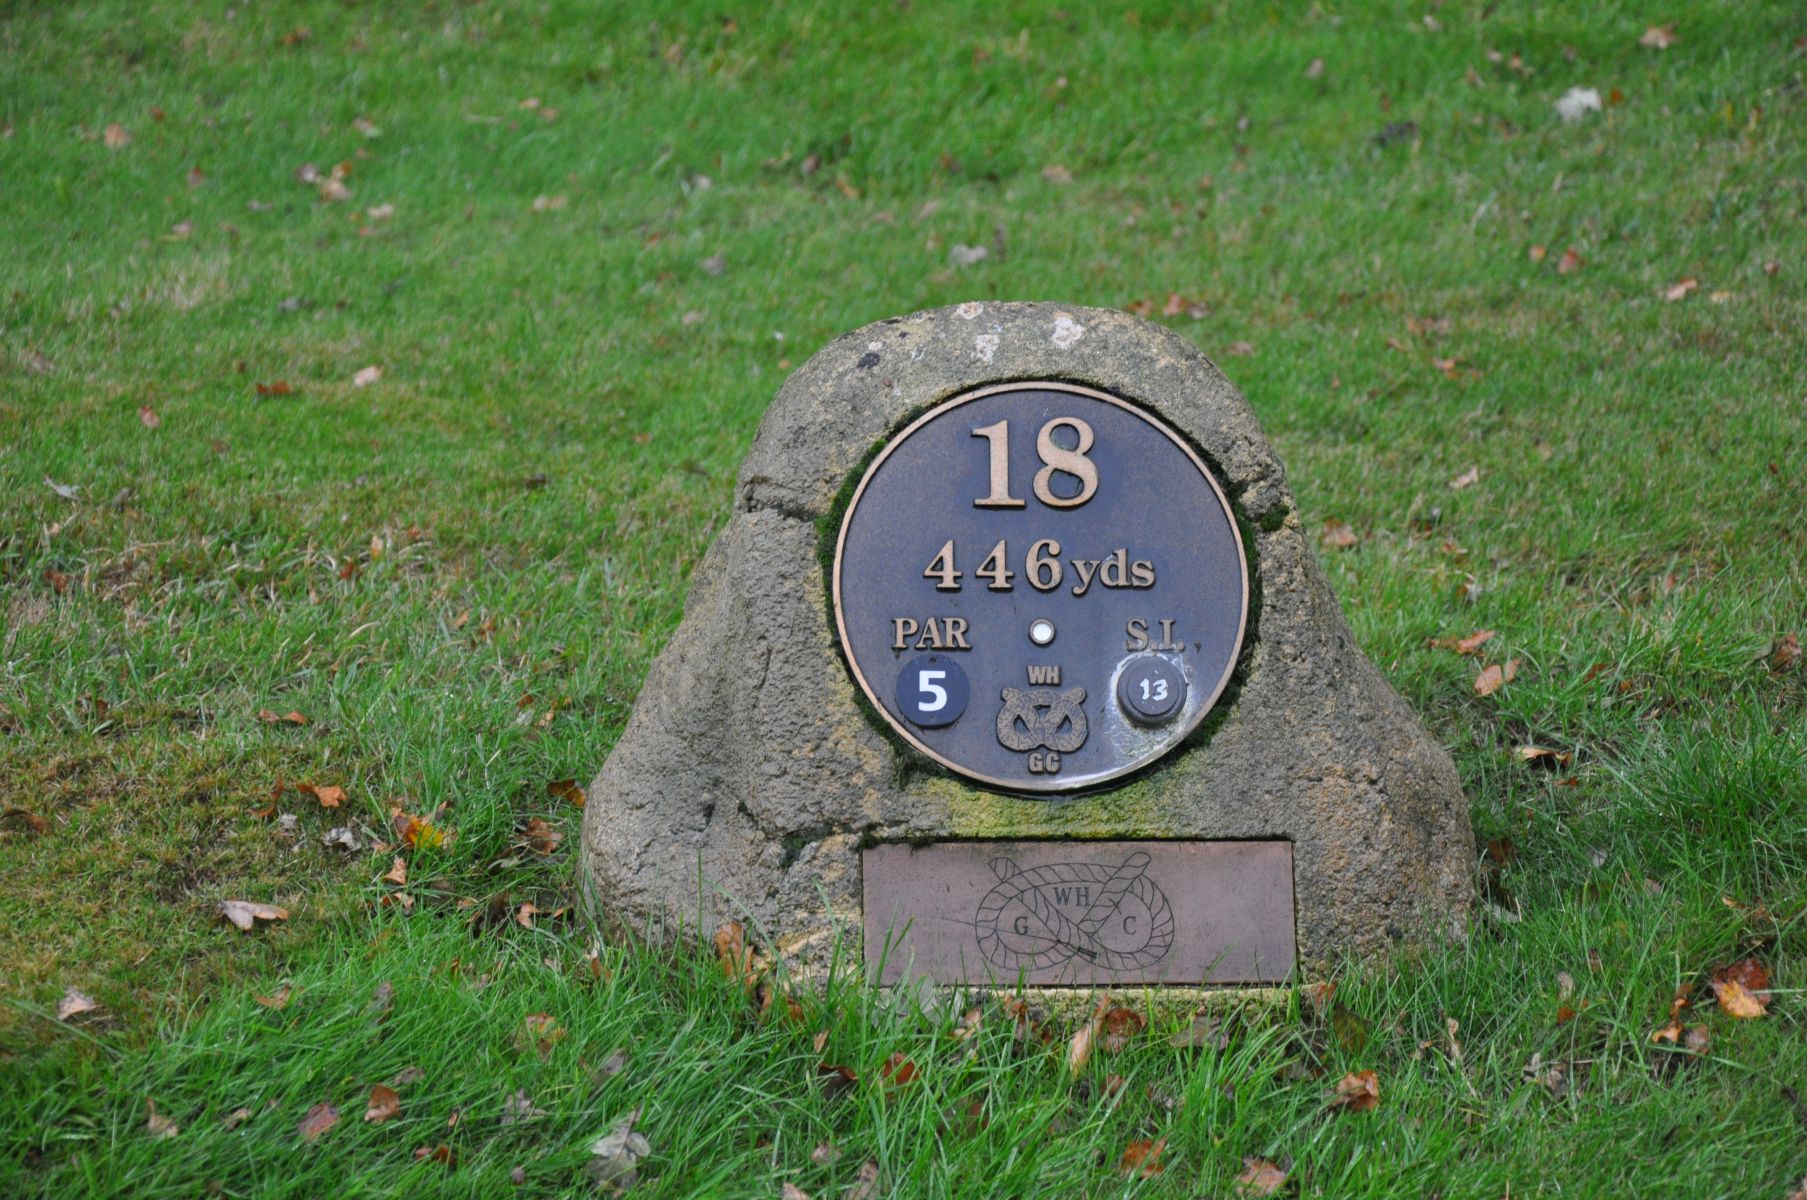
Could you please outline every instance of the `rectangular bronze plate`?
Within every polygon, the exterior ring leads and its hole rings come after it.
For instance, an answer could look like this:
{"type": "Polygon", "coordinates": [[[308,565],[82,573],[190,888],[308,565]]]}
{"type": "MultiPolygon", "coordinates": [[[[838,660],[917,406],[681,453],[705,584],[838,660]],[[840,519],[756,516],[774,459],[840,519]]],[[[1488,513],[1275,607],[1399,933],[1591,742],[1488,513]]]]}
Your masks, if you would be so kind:
{"type": "Polygon", "coordinates": [[[882,985],[924,975],[939,983],[1070,986],[1097,984],[1251,984],[1284,982],[1294,966],[1295,942],[1291,843],[1285,841],[970,841],[921,845],[885,844],[863,851],[864,953],[869,975],[882,985]]]}

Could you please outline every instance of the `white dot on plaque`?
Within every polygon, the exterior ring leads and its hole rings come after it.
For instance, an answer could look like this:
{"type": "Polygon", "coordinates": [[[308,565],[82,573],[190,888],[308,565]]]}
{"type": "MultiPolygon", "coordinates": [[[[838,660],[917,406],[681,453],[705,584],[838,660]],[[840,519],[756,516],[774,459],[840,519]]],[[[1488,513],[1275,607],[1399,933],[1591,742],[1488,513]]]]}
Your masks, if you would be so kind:
{"type": "Polygon", "coordinates": [[[1029,627],[1029,636],[1032,642],[1040,646],[1046,646],[1054,640],[1056,632],[1054,624],[1049,620],[1044,618],[1034,620],[1029,627]]]}

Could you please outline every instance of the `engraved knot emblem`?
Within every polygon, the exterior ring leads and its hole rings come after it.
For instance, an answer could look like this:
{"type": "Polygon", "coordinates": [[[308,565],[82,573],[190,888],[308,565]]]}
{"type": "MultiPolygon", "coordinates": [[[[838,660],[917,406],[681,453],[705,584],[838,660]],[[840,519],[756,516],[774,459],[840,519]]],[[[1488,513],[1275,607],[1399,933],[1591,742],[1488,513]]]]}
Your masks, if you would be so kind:
{"type": "Polygon", "coordinates": [[[1174,939],[1174,920],[1170,901],[1147,874],[1151,856],[1137,851],[1118,864],[1077,862],[1056,864],[1024,870],[1006,856],[993,859],[989,865],[999,882],[984,895],[974,915],[974,926],[982,954],[994,965],[1007,971],[1040,971],[1076,958],[1108,971],[1121,972],[1146,968],[1165,958],[1174,939]]]}
{"type": "Polygon", "coordinates": [[[1087,739],[1088,727],[1082,705],[1086,697],[1085,688],[1077,687],[1062,691],[1051,688],[1006,688],[1002,692],[1003,706],[997,718],[997,740],[1007,749],[1024,752],[1044,748],[1065,754],[1078,750],[1087,739]]]}

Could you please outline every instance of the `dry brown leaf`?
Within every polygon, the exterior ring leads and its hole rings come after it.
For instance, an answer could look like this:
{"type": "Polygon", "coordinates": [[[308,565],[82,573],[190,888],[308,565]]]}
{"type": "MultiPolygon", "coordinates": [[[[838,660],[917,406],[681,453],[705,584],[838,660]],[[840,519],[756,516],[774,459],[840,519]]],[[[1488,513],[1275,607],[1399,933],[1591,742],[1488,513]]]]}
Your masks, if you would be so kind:
{"type": "Polygon", "coordinates": [[[1762,1017],[1765,1013],[1766,1001],[1760,1001],[1753,992],[1736,978],[1714,978],[1710,984],[1722,1010],[1736,1019],[1754,1019],[1762,1017]]]}
{"type": "Polygon", "coordinates": [[[1577,271],[1586,263],[1578,251],[1571,247],[1565,250],[1558,264],[1558,274],[1565,275],[1577,271]]]}
{"type": "Polygon", "coordinates": [[[1187,1028],[1170,1036],[1167,1044],[1173,1048],[1191,1049],[1209,1048],[1221,1051],[1227,1048],[1229,1039],[1218,1016],[1208,1012],[1199,1012],[1194,1014],[1187,1028]]]}
{"type": "Polygon", "coordinates": [[[291,711],[285,714],[279,714],[267,708],[258,710],[256,716],[259,721],[266,724],[285,724],[297,726],[305,726],[309,719],[297,711],[291,711]]]}
{"type": "Polygon", "coordinates": [[[579,808],[584,808],[587,794],[575,779],[564,779],[548,783],[547,792],[551,798],[568,801],[579,808]]]}
{"type": "Polygon", "coordinates": [[[1324,73],[1326,65],[1324,58],[1314,58],[1308,65],[1304,73],[1306,78],[1313,79],[1320,78],[1324,73]]]}
{"type": "Polygon", "coordinates": [[[280,1011],[286,1008],[291,1001],[293,990],[290,985],[285,984],[279,987],[271,995],[258,995],[254,997],[255,1002],[259,1005],[275,1011],[280,1011]]]}
{"type": "Polygon", "coordinates": [[[320,1102],[312,1106],[298,1125],[298,1133],[304,1141],[312,1142],[333,1128],[339,1122],[340,1116],[338,1110],[328,1102],[320,1102]]]}
{"type": "Polygon", "coordinates": [[[1663,291],[1663,298],[1669,302],[1676,302],[1684,299],[1699,287],[1699,282],[1694,276],[1683,278],[1663,291]]]}
{"type": "Polygon", "coordinates": [[[1547,248],[1541,245],[1532,245],[1528,251],[1528,257],[1532,263],[1537,263],[1543,261],[1547,255],[1547,248]]]}
{"type": "Polygon", "coordinates": [[[1148,1022],[1141,1015],[1127,1008],[1116,1007],[1109,1010],[1102,1019],[1102,1048],[1108,1053],[1119,1053],[1128,1045],[1129,1041],[1145,1029],[1148,1022]]]}
{"type": "Polygon", "coordinates": [[[813,1164],[820,1166],[826,1166],[831,1165],[841,1157],[841,1151],[831,1142],[824,1142],[815,1147],[810,1156],[813,1164]]]}
{"type": "Polygon", "coordinates": [[[1649,26],[1637,41],[1640,46],[1661,50],[1665,50],[1677,42],[1674,22],[1658,26],[1649,26]]]}
{"type": "Polygon", "coordinates": [[[55,1014],[58,1021],[69,1022],[72,1018],[101,1011],[102,1006],[92,997],[71,985],[66,991],[56,1006],[55,1014]]]}
{"type": "Polygon", "coordinates": [[[336,785],[317,786],[307,783],[296,784],[297,790],[316,799],[323,808],[339,808],[347,798],[344,788],[336,785]]]}
{"type": "Polygon", "coordinates": [[[879,1187],[880,1171],[876,1161],[868,1160],[859,1168],[853,1184],[844,1192],[844,1200],[879,1200],[879,1187]]]}
{"type": "Polygon", "coordinates": [[[1067,1061],[1070,1076],[1075,1079],[1082,1073],[1092,1054],[1097,1036],[1103,1023],[1104,1016],[1110,1006],[1109,995],[1100,995],[1090,1016],[1075,1033],[1069,1043],[1067,1061]]]}
{"type": "Polygon", "coordinates": [[[525,1089],[517,1089],[505,1100],[499,1123],[504,1126],[510,1126],[527,1122],[546,1115],[547,1111],[535,1105],[525,1089]]]}
{"type": "Polygon", "coordinates": [[[556,851],[564,835],[562,830],[553,824],[540,817],[530,817],[526,823],[524,833],[526,845],[536,853],[542,856],[548,856],[556,851]]]}
{"type": "Polygon", "coordinates": [[[857,1074],[844,1065],[821,1063],[816,1068],[817,1080],[826,1098],[834,1098],[851,1089],[857,1082],[857,1074]]]}
{"type": "Polygon", "coordinates": [[[153,430],[159,428],[162,423],[161,417],[148,404],[139,408],[140,421],[144,428],[153,430]]]}
{"type": "Polygon", "coordinates": [[[1525,744],[1517,749],[1517,754],[1521,761],[1529,763],[1542,763],[1548,765],[1568,765],[1572,759],[1572,752],[1561,751],[1551,748],[1525,744]]]}
{"type": "Polygon", "coordinates": [[[1379,1104],[1380,1090],[1376,1073],[1371,1070],[1347,1073],[1336,1085],[1329,1102],[1330,1107],[1347,1112],[1364,1112],[1374,1109],[1379,1104]]]}
{"type": "Polygon", "coordinates": [[[384,881],[400,886],[406,885],[408,874],[407,862],[400,856],[394,856],[392,862],[391,868],[380,877],[384,881]]]}
{"type": "Polygon", "coordinates": [[[49,832],[49,822],[42,816],[21,808],[7,808],[0,812],[0,827],[7,824],[22,825],[38,836],[49,832]]]}
{"type": "Polygon", "coordinates": [[[1450,479],[1448,485],[1451,490],[1463,490],[1478,482],[1480,477],[1480,472],[1478,466],[1471,466],[1468,470],[1450,479]]]}
{"type": "Polygon", "coordinates": [[[1768,662],[1771,672],[1779,674],[1794,668],[1803,658],[1803,649],[1797,635],[1790,633],[1776,640],[1772,646],[1768,662]]]}
{"type": "Polygon", "coordinates": [[[410,1066],[403,1069],[390,1079],[390,1085],[397,1088],[414,1084],[423,1081],[426,1077],[425,1072],[417,1066],[410,1066]]]}
{"type": "Polygon", "coordinates": [[[566,1032],[551,1015],[543,1012],[528,1015],[525,1019],[522,1034],[517,1035],[517,1043],[523,1050],[530,1044],[542,1059],[547,1057],[554,1046],[566,1036],[566,1032]]]}
{"type": "Polygon", "coordinates": [[[1496,636],[1496,631],[1488,629],[1478,631],[1466,637],[1460,638],[1440,638],[1430,639],[1428,643],[1432,648],[1450,650],[1463,655],[1472,655],[1478,652],[1480,647],[1496,636]]]}
{"type": "Polygon", "coordinates": [[[1269,1160],[1257,1157],[1244,1157],[1244,1170],[1236,1179],[1237,1190],[1241,1194],[1253,1196],[1270,1196],[1286,1183],[1288,1173],[1269,1160]]]}
{"type": "Polygon", "coordinates": [[[1164,1165],[1161,1160],[1166,1139],[1131,1141],[1126,1147],[1120,1159],[1119,1168],[1121,1172],[1146,1179],[1155,1177],[1164,1171],[1164,1165]]]}
{"type": "Polygon", "coordinates": [[[177,1137],[181,1128],[173,1121],[157,1113],[153,1102],[147,1099],[147,1112],[146,1131],[151,1137],[161,1139],[177,1137]]]}
{"type": "Polygon", "coordinates": [[[131,142],[131,138],[129,134],[121,124],[114,122],[107,125],[103,132],[103,143],[110,150],[120,150],[131,142]]]}
{"type": "Polygon", "coordinates": [[[1503,664],[1491,664],[1483,667],[1474,680],[1473,689],[1478,696],[1485,697],[1495,694],[1504,684],[1513,680],[1516,676],[1518,665],[1518,659],[1512,659],[1503,664]]]}
{"type": "Polygon", "coordinates": [[[914,1080],[917,1074],[917,1066],[900,1052],[893,1052],[887,1059],[881,1068],[881,1079],[886,1088],[891,1089],[901,1088],[914,1080]]]}
{"type": "Polygon", "coordinates": [[[288,912],[284,909],[276,906],[241,900],[226,900],[219,903],[218,910],[225,918],[242,931],[251,931],[259,921],[269,922],[287,920],[288,912]]]}
{"type": "Polygon", "coordinates": [[[256,394],[261,397],[280,396],[290,395],[294,390],[286,380],[277,380],[270,384],[258,383],[254,385],[256,394]]]}
{"type": "Polygon", "coordinates": [[[384,373],[379,365],[370,365],[356,371],[352,378],[353,387],[362,388],[376,383],[382,379],[384,373]]]}
{"type": "Polygon", "coordinates": [[[251,1119],[253,1112],[249,1107],[242,1106],[233,1110],[221,1119],[222,1126],[229,1131],[235,1129],[240,1125],[251,1119]]]}
{"type": "Polygon", "coordinates": [[[786,1181],[781,1188],[780,1200],[811,1200],[810,1195],[790,1182],[786,1181]]]}
{"type": "Polygon", "coordinates": [[[1359,538],[1355,531],[1347,524],[1339,520],[1327,520],[1320,535],[1320,542],[1326,549],[1347,549],[1358,544],[1359,538]]]}
{"type": "Polygon", "coordinates": [[[393,1088],[383,1084],[378,1084],[373,1086],[370,1092],[364,1117],[364,1121],[375,1124],[381,1124],[398,1115],[401,1111],[401,1098],[393,1088]]]}
{"type": "Polygon", "coordinates": [[[1224,354],[1229,357],[1236,357],[1249,356],[1255,353],[1255,347],[1247,341],[1235,341],[1225,347],[1224,354]]]}
{"type": "Polygon", "coordinates": [[[415,1161],[429,1160],[451,1167],[456,1165],[456,1152],[447,1144],[441,1144],[435,1147],[423,1146],[417,1148],[412,1155],[415,1161]]]}

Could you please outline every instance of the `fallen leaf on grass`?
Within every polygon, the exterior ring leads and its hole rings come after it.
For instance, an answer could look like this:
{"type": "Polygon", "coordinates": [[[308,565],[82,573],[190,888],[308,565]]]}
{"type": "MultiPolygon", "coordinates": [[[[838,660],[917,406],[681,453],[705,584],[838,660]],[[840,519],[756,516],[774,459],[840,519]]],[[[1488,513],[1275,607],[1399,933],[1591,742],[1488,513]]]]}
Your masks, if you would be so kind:
{"type": "Polygon", "coordinates": [[[1524,745],[1517,748],[1517,754],[1522,762],[1567,766],[1572,761],[1572,753],[1534,745],[1524,745]]]}
{"type": "Polygon", "coordinates": [[[6,808],[0,815],[0,827],[7,825],[22,825],[35,834],[42,835],[49,831],[49,823],[45,818],[37,814],[21,808],[6,808]]]}
{"type": "Polygon", "coordinates": [[[408,874],[407,864],[404,858],[395,855],[390,869],[380,876],[381,880],[400,886],[406,885],[408,874]]]}
{"type": "Polygon", "coordinates": [[[861,1165],[856,1175],[855,1180],[844,1193],[844,1200],[877,1200],[878,1196],[880,1171],[876,1161],[870,1160],[861,1165]]]}
{"type": "Polygon", "coordinates": [[[144,428],[151,430],[159,428],[162,423],[161,417],[149,405],[139,407],[139,418],[144,428]]]}
{"type": "Polygon", "coordinates": [[[1267,1196],[1273,1194],[1286,1183],[1288,1173],[1269,1160],[1257,1157],[1244,1157],[1244,1170],[1236,1179],[1237,1190],[1240,1194],[1255,1196],[1267,1196]]]}
{"type": "Polygon", "coordinates": [[[1496,636],[1496,630],[1484,629],[1463,638],[1450,638],[1430,639],[1427,644],[1432,648],[1450,650],[1462,655],[1472,655],[1478,652],[1480,647],[1496,636]]]}
{"type": "Polygon", "coordinates": [[[1255,348],[1252,343],[1245,341],[1235,341],[1225,347],[1224,354],[1230,357],[1236,357],[1249,356],[1255,353],[1255,348]]]}
{"type": "Polygon", "coordinates": [[[1772,647],[1768,660],[1770,672],[1779,674],[1794,668],[1803,659],[1803,649],[1796,634],[1788,634],[1776,640],[1772,647]]]}
{"type": "Polygon", "coordinates": [[[1207,1048],[1221,1051],[1227,1048],[1229,1041],[1228,1035],[1222,1029],[1220,1020],[1217,1015],[1201,1012],[1193,1015],[1188,1028],[1168,1037],[1168,1045],[1175,1048],[1190,1049],[1200,1049],[1207,1048]]]}
{"type": "Polygon", "coordinates": [[[57,1020],[68,1023],[72,1018],[102,1012],[102,1006],[95,999],[72,985],[58,1002],[55,1012],[57,1020]]]}
{"type": "Polygon", "coordinates": [[[651,1151],[647,1138],[632,1129],[642,1110],[635,1108],[611,1126],[610,1130],[590,1144],[591,1159],[586,1169],[589,1176],[598,1186],[623,1192],[632,1187],[637,1179],[637,1163],[651,1151]]]}
{"type": "Polygon", "coordinates": [[[442,1164],[448,1167],[456,1166],[456,1152],[447,1144],[442,1143],[436,1147],[422,1146],[417,1148],[412,1155],[415,1161],[428,1160],[442,1164]]]}
{"type": "Polygon", "coordinates": [[[1478,696],[1485,697],[1495,694],[1505,683],[1510,682],[1516,677],[1519,659],[1512,659],[1503,664],[1493,664],[1483,667],[1474,680],[1473,689],[1478,696]]]}
{"type": "Polygon", "coordinates": [[[1073,176],[1070,170],[1062,164],[1055,163],[1043,167],[1040,173],[1043,179],[1051,183],[1060,184],[1067,184],[1073,182],[1073,176]]]}
{"type": "Polygon", "coordinates": [[[393,1088],[383,1084],[378,1084],[373,1086],[370,1092],[364,1117],[364,1121],[375,1124],[381,1124],[398,1115],[401,1111],[401,1097],[393,1088]]]}
{"type": "Polygon", "coordinates": [[[180,1128],[176,1123],[158,1113],[153,1102],[147,1099],[147,1112],[146,1131],[152,1138],[173,1138],[179,1134],[180,1128]]]}
{"type": "Polygon", "coordinates": [[[541,1012],[528,1015],[524,1020],[523,1028],[516,1036],[517,1047],[524,1051],[530,1046],[535,1049],[541,1058],[547,1057],[554,1046],[566,1036],[566,1032],[550,1014],[541,1012]]]}
{"type": "Polygon", "coordinates": [[[228,1131],[233,1130],[253,1117],[253,1111],[248,1107],[241,1107],[235,1109],[221,1119],[222,1126],[228,1131]]]}
{"type": "Polygon", "coordinates": [[[787,1181],[782,1186],[779,1200],[811,1200],[809,1193],[805,1192],[792,1183],[787,1181]]]}
{"type": "Polygon", "coordinates": [[[1339,520],[1327,520],[1320,535],[1320,542],[1326,549],[1347,549],[1358,544],[1359,538],[1356,532],[1347,524],[1339,520]]]}
{"type": "Polygon", "coordinates": [[[338,1110],[328,1102],[320,1102],[312,1106],[298,1125],[298,1133],[304,1141],[312,1142],[333,1128],[339,1122],[340,1116],[338,1110]]]}
{"type": "Polygon", "coordinates": [[[1102,1022],[1103,1039],[1101,1045],[1107,1053],[1119,1053],[1126,1047],[1130,1040],[1146,1028],[1146,1019],[1134,1011],[1123,1007],[1116,1007],[1105,1013],[1102,1022]]]}
{"type": "Polygon", "coordinates": [[[256,1003],[274,1011],[281,1011],[287,1007],[292,997],[293,991],[292,986],[284,984],[269,995],[258,995],[253,997],[256,1003]]]}
{"type": "Polygon", "coordinates": [[[1155,1177],[1164,1171],[1164,1165],[1161,1160],[1165,1145],[1165,1138],[1151,1141],[1145,1140],[1131,1141],[1126,1147],[1120,1159],[1119,1168],[1121,1172],[1146,1179],[1155,1177]]]}
{"type": "Polygon", "coordinates": [[[1699,284],[1697,278],[1689,276],[1682,279],[1664,290],[1663,295],[1664,299],[1669,302],[1676,302],[1681,301],[1698,288],[1699,284]]]}
{"type": "Polygon", "coordinates": [[[558,827],[540,817],[531,817],[526,823],[524,830],[525,844],[536,853],[542,856],[548,856],[555,852],[564,835],[558,827]]]}
{"type": "Polygon", "coordinates": [[[510,1126],[522,1123],[547,1115],[547,1111],[536,1106],[527,1092],[523,1089],[518,1089],[504,1101],[500,1122],[504,1126],[510,1126]]]}
{"type": "Polygon", "coordinates": [[[823,1063],[819,1063],[816,1069],[817,1080],[826,1098],[833,1098],[850,1090],[856,1085],[858,1077],[848,1066],[823,1063]]]}
{"type": "Polygon", "coordinates": [[[841,1157],[841,1151],[830,1142],[824,1142],[815,1147],[810,1156],[813,1164],[820,1166],[826,1166],[831,1165],[841,1157]]]}
{"type": "Polygon", "coordinates": [[[893,1052],[881,1068],[881,1079],[887,1089],[899,1089],[911,1082],[917,1076],[917,1066],[900,1052],[893,1052]]]}
{"type": "Polygon", "coordinates": [[[542,194],[535,197],[530,206],[530,211],[536,213],[561,210],[567,206],[569,200],[563,195],[550,195],[542,194]]]}
{"type": "Polygon", "coordinates": [[[295,726],[304,726],[308,724],[308,718],[297,711],[291,711],[285,714],[278,714],[271,709],[259,709],[256,715],[258,721],[269,725],[285,724],[295,726]]]}
{"type": "Polygon", "coordinates": [[[1069,1043],[1067,1061],[1070,1077],[1077,1079],[1084,1069],[1091,1056],[1106,1013],[1110,1007],[1109,996],[1100,994],[1091,1015],[1075,1033],[1069,1043]]]}
{"type": "Polygon", "coordinates": [[[1380,1092],[1376,1073],[1371,1070],[1347,1073],[1336,1085],[1328,1104],[1331,1108],[1348,1112],[1363,1112],[1373,1110],[1379,1104],[1380,1092]]]}
{"type": "MultiPolygon", "coordinates": [[[[1768,991],[1759,992],[1744,981],[1750,977],[1741,978],[1734,972],[1747,964],[1741,963],[1715,974],[1709,983],[1722,1010],[1736,1019],[1754,1019],[1763,1017],[1770,1000],[1768,991]]],[[[1763,977],[1763,982],[1767,985],[1767,975],[1754,960],[1745,960],[1763,977]]]]}
{"type": "Polygon", "coordinates": [[[110,150],[120,150],[131,142],[131,138],[129,134],[121,124],[114,122],[107,125],[103,132],[103,143],[110,150]]]}
{"type": "Polygon", "coordinates": [[[1471,466],[1468,470],[1450,479],[1448,485],[1451,490],[1463,490],[1479,481],[1480,473],[1478,466],[1471,466]]]}
{"type": "Polygon", "coordinates": [[[1547,248],[1541,245],[1532,245],[1528,250],[1527,254],[1530,261],[1536,263],[1543,261],[1547,255],[1547,248]]]}
{"type": "Polygon", "coordinates": [[[367,1014],[378,1015],[386,1014],[393,1006],[394,989],[391,981],[385,979],[380,981],[373,990],[372,996],[366,1007],[367,1014]]]}
{"type": "Polygon", "coordinates": [[[361,388],[371,385],[381,380],[383,372],[379,365],[370,365],[359,370],[353,375],[352,382],[354,387],[361,388]]]}
{"type": "Polygon", "coordinates": [[[1578,251],[1571,247],[1565,250],[1558,264],[1558,275],[1565,275],[1578,270],[1584,265],[1585,261],[1578,251]]]}
{"type": "Polygon", "coordinates": [[[1674,22],[1658,26],[1649,26],[1637,41],[1640,46],[1661,50],[1665,50],[1677,42],[1674,22]]]}
{"type": "Polygon", "coordinates": [[[276,906],[241,900],[226,900],[219,903],[217,911],[241,931],[251,931],[259,921],[270,922],[286,920],[289,914],[285,909],[276,906]]]}
{"type": "Polygon", "coordinates": [[[285,396],[292,394],[293,390],[292,386],[285,380],[278,380],[268,384],[258,383],[254,385],[256,395],[260,397],[285,396]]]}
{"type": "Polygon", "coordinates": [[[586,794],[583,788],[578,785],[575,779],[566,779],[550,782],[547,787],[547,795],[554,799],[565,800],[580,808],[584,807],[586,800],[586,794]]]}
{"type": "Polygon", "coordinates": [[[307,783],[300,783],[296,785],[297,791],[316,799],[323,808],[339,808],[347,798],[344,788],[337,785],[318,786],[307,783]]]}

